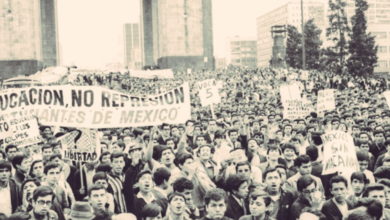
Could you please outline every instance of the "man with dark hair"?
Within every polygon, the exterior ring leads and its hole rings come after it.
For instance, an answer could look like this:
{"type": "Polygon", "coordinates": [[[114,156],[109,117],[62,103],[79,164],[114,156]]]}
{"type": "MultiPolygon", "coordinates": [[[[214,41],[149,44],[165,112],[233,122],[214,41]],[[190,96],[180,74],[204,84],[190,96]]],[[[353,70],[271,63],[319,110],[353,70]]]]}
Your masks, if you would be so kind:
{"type": "Polygon", "coordinates": [[[310,146],[306,148],[306,155],[308,155],[310,157],[312,169],[311,174],[317,177],[321,178],[322,174],[323,166],[321,162],[317,161],[319,155],[317,146],[311,145],[310,146]]]}
{"type": "Polygon", "coordinates": [[[363,194],[363,198],[370,198],[378,200],[381,204],[383,208],[382,219],[390,219],[390,210],[386,208],[386,194],[385,190],[384,185],[380,184],[368,184],[363,194]]]}
{"type": "Polygon", "coordinates": [[[313,178],[307,175],[299,178],[297,182],[298,195],[298,199],[296,199],[292,205],[291,210],[291,215],[292,219],[298,219],[301,214],[303,209],[307,207],[320,208],[321,202],[322,202],[321,193],[318,193],[316,185],[317,183],[313,178]]]}
{"type": "Polygon", "coordinates": [[[264,172],[263,176],[263,180],[266,185],[265,191],[270,195],[271,199],[271,204],[274,208],[270,212],[270,217],[280,220],[289,219],[290,210],[291,206],[294,201],[293,195],[290,191],[282,189],[281,175],[276,168],[269,168],[264,172]]]}
{"type": "Polygon", "coordinates": [[[355,207],[355,209],[351,211],[348,217],[348,220],[374,220],[381,219],[383,211],[383,209],[382,205],[377,199],[367,198],[363,198],[358,201],[358,202],[355,207]]]}
{"type": "Polygon", "coordinates": [[[31,166],[32,161],[32,157],[28,157],[24,154],[18,154],[14,156],[12,160],[12,164],[15,170],[14,180],[19,184],[21,184],[25,179],[28,175],[28,172],[31,166]]]}
{"type": "Polygon", "coordinates": [[[217,188],[208,191],[207,192],[204,199],[205,199],[206,208],[206,215],[202,218],[199,220],[232,220],[232,219],[225,216],[225,214],[227,207],[227,196],[225,191],[221,189],[217,188]]]}
{"type": "Polygon", "coordinates": [[[295,165],[298,169],[298,173],[288,179],[287,181],[289,188],[290,189],[291,189],[295,196],[296,199],[297,195],[297,183],[298,179],[302,176],[307,176],[307,175],[314,179],[316,182],[316,189],[323,193],[325,191],[324,190],[321,179],[311,174],[312,170],[312,165],[310,157],[307,155],[300,155],[295,159],[294,163],[295,165]]]}
{"type": "Polygon", "coordinates": [[[194,189],[194,185],[191,181],[186,178],[182,177],[182,178],[175,179],[177,180],[172,184],[173,192],[181,194],[185,197],[186,205],[186,211],[187,215],[186,216],[191,219],[199,219],[200,215],[200,211],[199,210],[194,204],[193,197],[192,199],[194,189]]]}
{"type": "Polygon", "coordinates": [[[111,217],[115,214],[112,212],[108,210],[110,209],[107,209],[107,199],[106,190],[103,186],[95,184],[91,186],[88,193],[88,199],[90,203],[94,213],[95,213],[99,210],[103,210],[107,212],[111,217]]]}
{"type": "Polygon", "coordinates": [[[353,208],[353,204],[346,199],[347,195],[348,182],[347,181],[343,176],[335,176],[330,179],[330,187],[331,193],[333,196],[333,198],[326,201],[323,206],[322,208],[322,212],[327,218],[327,220],[342,220],[347,217],[348,213],[348,210],[350,210],[353,208]]]}
{"type": "Polygon", "coordinates": [[[99,160],[94,162],[85,162],[83,166],[82,164],[81,169],[80,169],[75,172],[74,181],[76,191],[74,193],[75,197],[77,201],[82,201],[88,194],[90,187],[92,187],[93,183],[93,176],[95,175],[99,160]],[[81,176],[80,172],[82,172],[81,176]]]}
{"type": "Polygon", "coordinates": [[[4,160],[0,161],[0,188],[1,186],[0,195],[0,213],[3,213],[9,216],[13,213],[22,202],[20,199],[21,199],[21,195],[20,188],[19,184],[14,180],[10,178],[11,176],[11,164],[7,161],[4,160]]]}
{"type": "Polygon", "coordinates": [[[317,209],[313,208],[312,208],[307,207],[303,209],[301,215],[300,215],[298,220],[327,220],[326,216],[317,209]]]}
{"type": "Polygon", "coordinates": [[[157,191],[164,196],[165,199],[168,199],[167,192],[167,191],[169,187],[169,180],[171,175],[170,171],[167,168],[163,167],[159,167],[161,168],[157,168],[155,172],[153,174],[153,179],[156,185],[153,189],[153,190],[157,191]]]}
{"type": "Polygon", "coordinates": [[[56,212],[55,212],[49,209],[53,204],[54,199],[56,196],[52,189],[50,187],[46,186],[39,186],[34,190],[33,195],[32,201],[31,203],[33,208],[30,212],[31,218],[30,220],[40,220],[44,219],[51,220],[58,220],[58,216],[56,212]]]}
{"type": "Polygon", "coordinates": [[[246,199],[248,195],[248,182],[249,178],[243,174],[234,174],[229,177],[226,182],[226,186],[225,189],[230,193],[228,199],[227,206],[227,210],[225,214],[225,216],[233,219],[236,220],[245,215],[249,214],[249,207],[246,202],[246,199]]]}
{"type": "Polygon", "coordinates": [[[116,208],[115,213],[122,213],[127,212],[127,209],[124,196],[122,192],[124,188],[123,184],[124,182],[125,175],[124,175],[123,171],[125,164],[125,155],[124,153],[115,151],[111,155],[111,172],[107,175],[108,177],[108,182],[110,186],[113,191],[114,200],[116,208]]]}
{"type": "Polygon", "coordinates": [[[5,149],[5,152],[7,156],[7,160],[11,162],[13,157],[15,156],[18,151],[17,146],[15,145],[7,145],[5,149]]]}

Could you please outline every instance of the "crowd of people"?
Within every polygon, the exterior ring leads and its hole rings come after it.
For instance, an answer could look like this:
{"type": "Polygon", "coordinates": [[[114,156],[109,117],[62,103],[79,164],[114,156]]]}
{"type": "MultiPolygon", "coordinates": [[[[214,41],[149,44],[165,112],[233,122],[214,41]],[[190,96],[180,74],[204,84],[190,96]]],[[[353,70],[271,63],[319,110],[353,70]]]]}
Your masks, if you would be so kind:
{"type": "Polygon", "coordinates": [[[1,145],[0,158],[0,219],[19,220],[35,219],[44,220],[100,220],[121,219],[154,220],[319,220],[390,220],[390,110],[382,93],[388,89],[387,81],[382,78],[341,76],[326,72],[310,71],[306,77],[301,70],[229,68],[225,70],[211,71],[175,72],[175,79],[149,79],[135,78],[128,74],[114,73],[107,75],[92,74],[80,75],[62,83],[81,86],[99,86],[138,96],[161,93],[172,89],[186,82],[190,82],[191,102],[191,118],[184,124],[172,124],[168,121],[160,126],[107,128],[98,129],[102,152],[100,158],[94,162],[78,163],[65,158],[59,138],[76,129],[68,127],[58,129],[40,124],[42,143],[20,147],[13,145],[1,145]],[[346,177],[340,171],[322,176],[324,151],[321,135],[333,130],[339,130],[350,134],[353,138],[360,170],[346,177]],[[302,98],[312,103],[313,111],[305,117],[292,120],[283,117],[283,107],[279,87],[287,84],[298,84],[302,98]],[[222,83],[219,90],[221,102],[209,107],[202,107],[195,84],[207,79],[214,79],[222,83]],[[316,113],[318,90],[334,89],[335,109],[324,113],[322,117],[316,113]]]}

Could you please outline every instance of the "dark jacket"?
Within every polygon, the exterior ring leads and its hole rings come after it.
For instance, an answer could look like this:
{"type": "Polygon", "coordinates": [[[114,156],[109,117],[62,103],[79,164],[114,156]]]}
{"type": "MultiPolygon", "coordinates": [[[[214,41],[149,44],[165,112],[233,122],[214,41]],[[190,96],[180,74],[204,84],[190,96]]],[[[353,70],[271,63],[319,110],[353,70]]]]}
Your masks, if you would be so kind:
{"type": "MultiPolygon", "coordinates": [[[[252,220],[255,219],[251,216],[253,215],[244,215],[246,216],[242,216],[239,220],[252,220]]],[[[264,219],[265,220],[274,220],[276,219],[269,217],[271,216],[266,215],[264,219]]]]}
{"type": "Polygon", "coordinates": [[[134,193],[133,186],[136,182],[136,177],[144,167],[146,165],[140,161],[140,162],[135,166],[131,165],[131,160],[130,163],[129,167],[127,170],[125,174],[124,186],[123,192],[125,199],[127,210],[128,212],[132,213],[136,212],[135,211],[133,203],[135,195],[134,193]]]}
{"type": "Polygon", "coordinates": [[[13,177],[13,178],[18,184],[22,184],[25,179],[26,178],[24,174],[22,173],[17,169],[15,169],[15,173],[13,177]]]}
{"type": "MultiPolygon", "coordinates": [[[[322,208],[321,212],[325,215],[327,220],[343,220],[343,216],[341,212],[334,202],[333,203],[333,199],[329,199],[329,200],[325,202],[322,208]]],[[[353,205],[350,201],[346,200],[347,205],[349,210],[353,209],[353,205]]]]}
{"type": "Polygon", "coordinates": [[[78,201],[82,201],[88,194],[88,188],[87,183],[85,170],[82,167],[81,169],[76,171],[74,175],[74,185],[76,190],[74,192],[75,199],[78,201]],[[83,194],[80,194],[79,189],[81,189],[82,182],[85,190],[83,194]],[[80,171],[81,170],[83,177],[83,178],[81,181],[80,171]]]}
{"type": "Polygon", "coordinates": [[[307,207],[311,207],[310,201],[305,198],[301,196],[299,196],[294,202],[291,207],[290,214],[291,218],[294,219],[299,219],[300,214],[301,214],[303,209],[307,207]]]}
{"type": "Polygon", "coordinates": [[[14,213],[17,208],[22,204],[22,194],[20,190],[20,186],[15,180],[11,179],[10,178],[9,183],[11,199],[12,213],[14,213]]]}
{"type": "Polygon", "coordinates": [[[248,213],[244,213],[244,208],[243,210],[242,204],[238,203],[238,201],[234,198],[232,194],[228,196],[227,207],[225,214],[225,216],[231,218],[235,220],[239,220],[240,218],[246,214],[249,214],[249,208],[247,206],[246,209],[248,212],[248,213]]]}

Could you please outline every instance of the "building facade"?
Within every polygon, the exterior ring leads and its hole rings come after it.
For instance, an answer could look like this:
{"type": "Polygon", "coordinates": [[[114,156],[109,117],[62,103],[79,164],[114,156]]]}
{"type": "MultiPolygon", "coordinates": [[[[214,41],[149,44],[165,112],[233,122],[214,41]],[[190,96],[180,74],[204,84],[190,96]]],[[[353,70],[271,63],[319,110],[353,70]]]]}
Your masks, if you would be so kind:
{"type": "Polygon", "coordinates": [[[218,70],[226,69],[226,58],[217,58],[216,56],[215,61],[215,69],[218,70]]]}
{"type": "Polygon", "coordinates": [[[227,53],[226,64],[228,65],[232,65],[236,67],[245,67],[253,69],[257,67],[257,44],[256,37],[251,38],[249,37],[241,37],[235,36],[237,37],[228,38],[227,45],[227,53]]]}
{"type": "Polygon", "coordinates": [[[0,1],[0,74],[1,78],[7,78],[20,75],[32,74],[44,67],[57,66],[59,57],[58,43],[57,0],[31,0],[27,1],[21,0],[8,0],[6,1],[0,1]]]}
{"type": "Polygon", "coordinates": [[[124,66],[128,66],[128,69],[141,70],[143,66],[142,45],[141,47],[142,42],[140,32],[140,25],[137,23],[134,23],[130,24],[124,24],[123,27],[123,35],[124,57],[124,66]]]}
{"type": "MultiPolygon", "coordinates": [[[[301,6],[300,1],[293,1],[295,2],[290,2],[272,11],[257,18],[257,67],[266,67],[270,65],[270,61],[272,57],[272,52],[273,40],[271,36],[271,27],[277,25],[292,25],[297,27],[299,32],[301,32],[301,6]]],[[[314,22],[323,32],[321,37],[324,42],[325,40],[325,30],[327,22],[324,3],[321,1],[304,1],[304,21],[314,19],[314,22]]]]}
{"type": "MultiPolygon", "coordinates": [[[[377,51],[378,61],[377,66],[374,71],[375,73],[384,74],[390,74],[390,0],[367,0],[368,5],[369,3],[369,8],[366,13],[367,23],[367,32],[371,32],[372,35],[376,36],[375,40],[378,47],[378,53],[377,51]]],[[[350,22],[352,16],[355,15],[355,0],[347,0],[347,7],[346,11],[350,22]]]]}
{"type": "Polygon", "coordinates": [[[141,18],[143,38],[144,66],[153,66],[158,65],[161,69],[172,68],[179,70],[186,70],[190,68],[194,70],[199,69],[214,69],[213,45],[212,10],[212,0],[184,0],[180,1],[174,0],[166,0],[162,1],[154,0],[141,0],[141,18]]]}

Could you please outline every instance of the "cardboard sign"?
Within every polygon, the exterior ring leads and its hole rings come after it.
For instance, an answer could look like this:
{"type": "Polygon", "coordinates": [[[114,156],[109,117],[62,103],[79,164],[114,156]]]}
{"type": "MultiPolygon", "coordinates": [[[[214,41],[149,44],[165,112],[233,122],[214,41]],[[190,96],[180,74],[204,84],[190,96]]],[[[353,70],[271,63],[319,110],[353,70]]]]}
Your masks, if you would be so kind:
{"type": "Polygon", "coordinates": [[[0,115],[0,139],[3,139],[8,137],[12,135],[13,133],[11,129],[11,127],[9,123],[9,119],[8,116],[2,115],[0,115]]]}
{"type": "Polygon", "coordinates": [[[164,70],[157,70],[151,71],[135,70],[131,70],[130,73],[130,77],[135,77],[139,78],[152,79],[156,78],[156,77],[160,79],[165,79],[174,78],[174,75],[172,70],[171,69],[168,69],[164,70]]]}
{"type": "Polygon", "coordinates": [[[98,134],[96,130],[83,129],[79,129],[71,132],[64,136],[59,139],[61,142],[64,153],[64,158],[79,162],[92,162],[98,160],[101,154],[100,141],[98,134]]]}
{"type": "Polygon", "coordinates": [[[220,103],[221,98],[220,97],[219,92],[216,83],[217,82],[213,79],[208,79],[210,80],[206,80],[197,83],[197,87],[199,90],[199,95],[201,99],[201,103],[203,107],[210,105],[216,103],[214,104],[220,103]]]}
{"type": "Polygon", "coordinates": [[[294,85],[284,85],[280,86],[280,91],[281,99],[282,103],[285,103],[287,99],[288,100],[300,100],[301,98],[301,92],[298,85],[296,84],[292,84],[294,85]]]}
{"type": "Polygon", "coordinates": [[[323,116],[325,111],[327,110],[328,111],[334,110],[336,108],[335,103],[334,94],[334,90],[332,89],[329,89],[325,90],[320,90],[318,93],[317,108],[317,112],[321,117],[323,116]]]}
{"type": "Polygon", "coordinates": [[[390,107],[390,91],[387,91],[382,93],[386,100],[388,106],[390,107]]]}
{"type": "Polygon", "coordinates": [[[337,172],[344,172],[348,170],[350,172],[359,171],[359,165],[356,154],[353,139],[351,135],[341,131],[331,131],[321,136],[322,140],[324,144],[324,149],[323,168],[322,175],[331,174],[337,172]]]}
{"type": "Polygon", "coordinates": [[[303,119],[313,111],[313,104],[306,100],[301,99],[303,100],[286,100],[284,107],[283,118],[289,119],[292,120],[300,118],[304,118],[303,119]]]}
{"type": "Polygon", "coordinates": [[[30,116],[24,116],[10,119],[8,123],[10,127],[12,132],[11,136],[6,137],[4,140],[5,145],[11,145],[11,144],[15,145],[19,148],[22,148],[26,146],[36,144],[42,141],[42,139],[39,132],[39,126],[38,126],[36,118],[34,116],[28,115],[30,116]]]}
{"type": "Polygon", "coordinates": [[[2,115],[11,116],[17,114],[23,116],[35,115],[43,125],[54,126],[94,128],[108,128],[149,126],[160,125],[165,122],[172,124],[184,123],[191,118],[190,99],[189,85],[186,83],[179,87],[161,94],[150,96],[134,96],[116,91],[99,87],[87,86],[59,86],[51,87],[47,86],[37,87],[31,87],[9,91],[0,94],[0,111],[2,115]]]}

